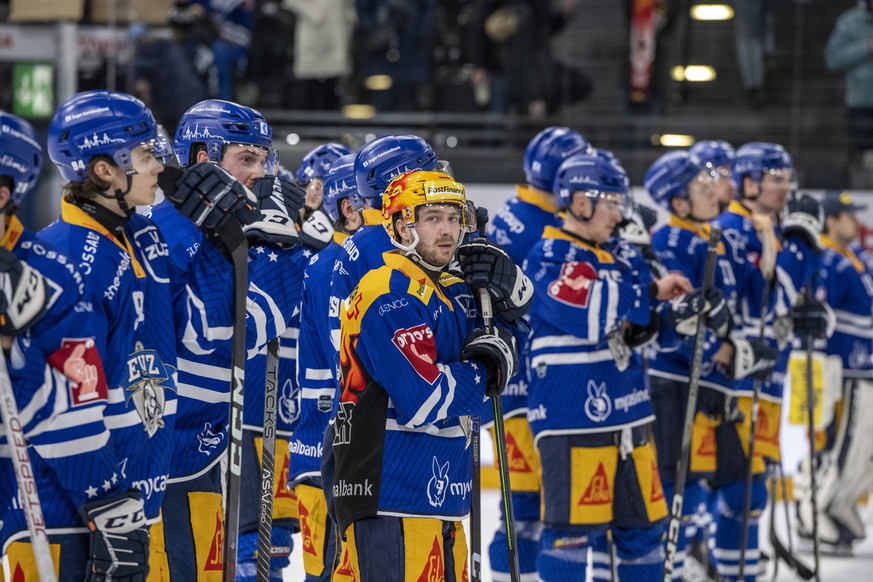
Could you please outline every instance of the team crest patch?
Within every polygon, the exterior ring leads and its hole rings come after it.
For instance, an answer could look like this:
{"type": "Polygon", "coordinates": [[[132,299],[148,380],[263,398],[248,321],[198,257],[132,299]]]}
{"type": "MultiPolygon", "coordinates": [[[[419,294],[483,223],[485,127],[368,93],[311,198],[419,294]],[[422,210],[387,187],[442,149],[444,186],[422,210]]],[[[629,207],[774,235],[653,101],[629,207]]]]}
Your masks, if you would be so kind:
{"type": "Polygon", "coordinates": [[[610,398],[606,393],[606,383],[597,384],[590,379],[587,386],[588,395],[584,407],[586,415],[593,421],[599,423],[604,421],[608,418],[612,411],[612,403],[610,398]]]}
{"type": "Polygon", "coordinates": [[[574,307],[584,308],[588,306],[591,286],[598,278],[596,269],[588,262],[574,262],[565,263],[562,267],[560,276],[548,286],[548,292],[550,296],[561,302],[574,307]]]}
{"type": "Polygon", "coordinates": [[[126,402],[132,402],[144,425],[144,429],[151,437],[164,425],[163,416],[166,397],[165,392],[167,388],[172,389],[171,376],[174,368],[163,363],[156,351],[144,348],[142,342],[136,342],[135,351],[128,356],[127,364],[128,374],[127,386],[124,391],[127,393],[126,402]]]}
{"type": "Polygon", "coordinates": [[[212,431],[212,423],[206,422],[202,430],[197,433],[198,444],[198,450],[200,453],[208,455],[215,451],[224,439],[224,432],[220,431],[216,432],[212,431]]]}
{"type": "Polygon", "coordinates": [[[277,410],[280,418],[283,422],[289,425],[295,423],[299,417],[300,413],[299,404],[299,387],[294,386],[289,377],[282,385],[281,393],[279,397],[277,410]]]}
{"type": "Polygon", "coordinates": [[[440,377],[440,372],[436,365],[436,349],[433,332],[427,324],[421,324],[412,328],[406,328],[395,331],[392,342],[403,354],[418,374],[431,385],[440,377]]]}
{"type": "Polygon", "coordinates": [[[430,505],[434,507],[441,507],[445,499],[450,483],[448,474],[449,466],[448,460],[441,466],[436,457],[432,457],[432,476],[427,485],[427,495],[430,505]]]}

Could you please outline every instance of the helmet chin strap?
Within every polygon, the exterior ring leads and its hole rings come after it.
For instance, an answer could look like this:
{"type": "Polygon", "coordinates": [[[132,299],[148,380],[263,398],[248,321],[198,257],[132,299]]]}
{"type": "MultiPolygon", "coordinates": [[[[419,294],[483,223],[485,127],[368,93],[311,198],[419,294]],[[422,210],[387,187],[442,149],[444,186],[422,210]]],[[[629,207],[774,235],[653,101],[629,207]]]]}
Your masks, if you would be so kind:
{"type": "Polygon", "coordinates": [[[412,261],[422,266],[427,270],[435,272],[441,271],[446,266],[435,266],[425,261],[421,255],[415,250],[420,240],[416,231],[415,228],[408,228],[412,232],[413,240],[410,245],[404,245],[393,237],[389,237],[392,243],[402,251],[412,261]]]}
{"type": "Polygon", "coordinates": [[[132,185],[132,174],[126,174],[127,186],[125,190],[115,189],[114,194],[112,195],[107,195],[100,191],[100,196],[107,199],[112,199],[116,201],[124,215],[128,217],[134,214],[134,209],[130,208],[126,201],[126,195],[130,192],[132,185]]]}

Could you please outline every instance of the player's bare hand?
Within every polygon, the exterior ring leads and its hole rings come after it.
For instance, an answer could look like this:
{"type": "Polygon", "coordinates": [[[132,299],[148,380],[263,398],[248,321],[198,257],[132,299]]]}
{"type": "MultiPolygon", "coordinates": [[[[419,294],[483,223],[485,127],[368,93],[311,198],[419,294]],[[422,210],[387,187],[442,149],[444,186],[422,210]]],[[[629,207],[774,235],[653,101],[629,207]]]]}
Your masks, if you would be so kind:
{"type": "Polygon", "coordinates": [[[693,287],[688,278],[678,273],[671,273],[656,281],[657,288],[658,292],[656,298],[660,300],[671,300],[681,295],[692,291],[693,287]]]}

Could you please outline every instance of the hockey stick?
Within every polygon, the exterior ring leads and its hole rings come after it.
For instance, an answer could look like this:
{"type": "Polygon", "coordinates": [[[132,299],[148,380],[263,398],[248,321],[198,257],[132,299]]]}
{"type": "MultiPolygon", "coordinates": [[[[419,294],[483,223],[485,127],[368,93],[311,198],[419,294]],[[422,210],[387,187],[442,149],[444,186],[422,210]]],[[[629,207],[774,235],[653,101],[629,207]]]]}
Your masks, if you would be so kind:
{"type": "MultiPolygon", "coordinates": [[[[810,488],[812,508],[812,524],[814,563],[814,579],[818,582],[820,571],[820,553],[818,529],[818,509],[816,483],[815,459],[816,447],[814,414],[815,404],[813,382],[813,345],[815,337],[812,333],[805,338],[806,342],[805,350],[806,354],[806,384],[807,406],[807,428],[809,436],[810,449],[809,453],[810,471],[810,488]]],[[[809,302],[813,301],[811,288],[807,285],[803,295],[804,301],[809,302]]]]}
{"type": "MultiPolygon", "coordinates": [[[[503,505],[503,517],[509,562],[510,578],[511,582],[520,582],[520,570],[515,537],[514,520],[506,445],[505,431],[501,399],[498,395],[492,398],[493,408],[495,439],[500,486],[503,505]]],[[[479,289],[480,308],[486,333],[493,333],[493,314],[490,294],[486,289],[479,289]]],[[[477,223],[482,214],[477,210],[477,223]]]]}
{"type": "MultiPolygon", "coordinates": [[[[470,576],[471,582],[481,582],[481,562],[482,558],[481,535],[481,442],[480,438],[481,424],[481,418],[478,414],[470,417],[471,428],[472,470],[470,528],[470,547],[471,557],[470,576]]],[[[485,230],[488,220],[487,208],[479,207],[476,215],[478,232],[480,237],[485,237],[485,230]]]]}
{"type": "MultiPolygon", "coordinates": [[[[746,546],[748,541],[748,529],[751,506],[751,493],[753,478],[753,470],[754,450],[758,420],[758,415],[760,400],[760,395],[763,385],[763,380],[755,379],[753,385],[753,393],[750,414],[750,430],[748,455],[745,482],[742,519],[741,524],[739,556],[739,569],[738,580],[744,580],[746,546]]],[[[759,340],[764,341],[767,314],[770,298],[772,282],[768,278],[764,284],[762,295],[759,332],[759,340]]]]}
{"type": "MultiPolygon", "coordinates": [[[[782,471],[781,464],[777,464],[776,467],[779,475],[780,487],[782,491],[783,500],[785,504],[785,515],[788,528],[789,542],[789,548],[785,547],[777,536],[774,523],[775,513],[775,503],[773,505],[773,515],[771,516],[770,541],[776,558],[775,563],[776,568],[778,571],[778,561],[781,560],[790,568],[794,571],[796,575],[804,580],[810,580],[815,576],[815,572],[810,569],[794,554],[792,541],[786,480],[782,471]]],[[[775,489],[773,495],[775,501],[775,489]]]]}
{"type": "MultiPolygon", "coordinates": [[[[680,454],[676,469],[670,519],[667,534],[666,552],[663,578],[664,582],[671,582],[673,573],[683,511],[685,486],[690,460],[693,421],[696,412],[706,331],[705,316],[701,314],[698,318],[693,348],[687,400],[682,434],[680,454]]],[[[721,233],[721,229],[713,225],[710,230],[702,286],[703,295],[712,288],[721,233]]]]}
{"type": "Polygon", "coordinates": [[[234,276],[233,293],[234,297],[231,394],[229,422],[228,457],[228,471],[226,477],[226,487],[223,560],[223,582],[232,582],[236,580],[242,455],[244,384],[244,372],[246,357],[246,303],[248,284],[248,245],[239,223],[235,220],[229,220],[215,232],[230,253],[234,276]]]}
{"type": "Polygon", "coordinates": [[[40,582],[56,582],[55,570],[36,484],[27,449],[27,444],[20,419],[10,378],[8,374],[5,357],[0,354],[0,414],[11,455],[18,488],[18,500],[24,512],[38,574],[40,582]]]}
{"type": "Polygon", "coordinates": [[[274,482],[276,435],[276,423],[278,388],[278,364],[279,338],[274,338],[267,343],[263,431],[262,448],[261,477],[261,489],[259,513],[257,563],[257,582],[269,582],[271,569],[270,564],[272,543],[271,539],[272,535],[273,493],[274,482]]]}

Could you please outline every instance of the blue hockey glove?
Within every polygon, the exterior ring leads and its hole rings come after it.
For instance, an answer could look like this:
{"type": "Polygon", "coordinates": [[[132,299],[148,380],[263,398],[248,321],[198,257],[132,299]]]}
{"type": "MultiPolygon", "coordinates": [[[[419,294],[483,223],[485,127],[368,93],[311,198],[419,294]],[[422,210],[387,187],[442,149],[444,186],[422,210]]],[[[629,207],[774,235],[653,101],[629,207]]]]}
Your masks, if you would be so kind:
{"type": "Polygon", "coordinates": [[[300,233],[300,237],[303,244],[316,250],[320,250],[328,246],[332,239],[334,232],[334,228],[329,217],[320,209],[313,210],[303,223],[300,233]]]}
{"type": "Polygon", "coordinates": [[[457,252],[460,266],[466,283],[476,290],[486,289],[495,301],[495,312],[510,323],[527,314],[533,295],[533,285],[502,247],[485,238],[480,237],[460,245],[457,252]]]}
{"type": "Polygon", "coordinates": [[[159,176],[159,184],[165,195],[183,215],[191,220],[201,230],[212,231],[222,225],[239,209],[247,204],[254,204],[254,198],[249,198],[246,188],[228,172],[215,164],[205,162],[191,166],[184,174],[176,168],[166,168],[159,176]]]}
{"type": "Polygon", "coordinates": [[[517,354],[515,338],[510,331],[504,328],[495,328],[495,333],[487,333],[483,328],[478,328],[468,337],[460,355],[460,359],[466,361],[472,360],[484,365],[486,373],[486,387],[485,394],[490,397],[499,396],[506,388],[509,378],[517,372],[517,354]]]}
{"type": "Polygon", "coordinates": [[[756,380],[766,380],[774,368],[776,363],[777,352],[774,348],[758,340],[732,339],[735,350],[733,364],[730,372],[733,378],[738,380],[743,378],[750,377],[756,380]]]}
{"type": "Polygon", "coordinates": [[[274,176],[266,176],[255,181],[252,189],[255,199],[255,206],[244,206],[237,214],[246,237],[250,239],[288,246],[300,244],[295,222],[306,194],[297,186],[274,176]]]}
{"type": "Polygon", "coordinates": [[[782,224],[783,234],[787,241],[796,236],[803,240],[814,251],[821,252],[820,237],[824,223],[824,217],[822,205],[818,200],[806,193],[792,198],[787,205],[787,215],[782,224]]]}
{"type": "Polygon", "coordinates": [[[143,510],[143,502],[140,490],[130,490],[121,495],[97,500],[84,505],[81,512],[90,532],[90,546],[86,571],[85,582],[106,582],[110,581],[145,582],[148,574],[149,544],[149,530],[143,510]]]}
{"type": "Polygon", "coordinates": [[[45,311],[49,302],[54,296],[46,280],[41,274],[4,248],[0,247],[0,335],[14,335],[26,330],[39,320],[45,311]]]}

